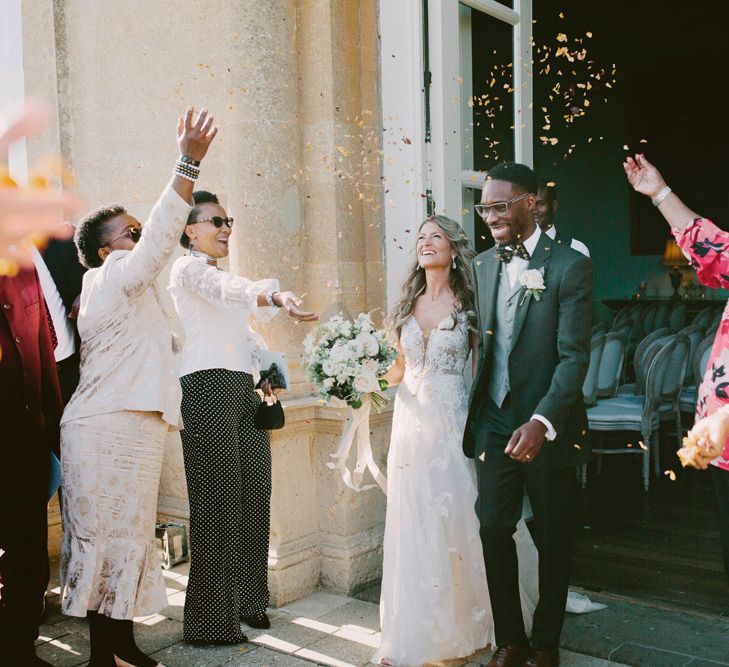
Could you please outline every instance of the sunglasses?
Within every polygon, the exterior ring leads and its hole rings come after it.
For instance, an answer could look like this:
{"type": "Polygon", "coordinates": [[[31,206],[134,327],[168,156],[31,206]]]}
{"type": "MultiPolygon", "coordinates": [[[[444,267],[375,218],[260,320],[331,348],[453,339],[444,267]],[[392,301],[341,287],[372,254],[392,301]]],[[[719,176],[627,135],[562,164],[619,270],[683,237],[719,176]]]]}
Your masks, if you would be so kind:
{"type": "Polygon", "coordinates": [[[215,227],[219,229],[224,225],[228,228],[232,228],[234,221],[233,217],[224,218],[217,216],[213,216],[215,217],[195,221],[193,224],[208,222],[212,223],[215,227]]]}
{"type": "Polygon", "coordinates": [[[123,233],[107,242],[101,247],[109,246],[115,241],[119,239],[124,237],[128,237],[133,243],[137,243],[140,240],[142,232],[142,228],[128,227],[123,233]]]}

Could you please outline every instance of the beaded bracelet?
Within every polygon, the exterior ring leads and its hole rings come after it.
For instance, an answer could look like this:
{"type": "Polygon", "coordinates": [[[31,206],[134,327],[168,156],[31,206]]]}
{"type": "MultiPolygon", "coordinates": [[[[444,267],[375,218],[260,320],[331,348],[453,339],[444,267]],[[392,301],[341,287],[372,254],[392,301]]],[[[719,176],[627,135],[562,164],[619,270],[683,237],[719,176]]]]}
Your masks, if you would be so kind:
{"type": "Polygon", "coordinates": [[[176,163],[176,168],[178,168],[182,171],[184,171],[192,175],[199,175],[200,171],[200,168],[182,162],[178,160],[176,163]]]}

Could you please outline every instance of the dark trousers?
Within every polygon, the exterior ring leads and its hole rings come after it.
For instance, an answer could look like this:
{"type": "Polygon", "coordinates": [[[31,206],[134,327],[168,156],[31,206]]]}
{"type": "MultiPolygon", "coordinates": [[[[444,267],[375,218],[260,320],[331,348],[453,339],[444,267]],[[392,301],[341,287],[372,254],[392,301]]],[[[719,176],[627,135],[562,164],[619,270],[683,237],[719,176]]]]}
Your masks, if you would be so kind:
{"type": "Polygon", "coordinates": [[[725,572],[728,583],[729,581],[729,471],[714,466],[710,466],[710,472],[715,489],[719,521],[719,525],[725,572]]]}
{"type": "Polygon", "coordinates": [[[574,469],[546,470],[539,459],[527,464],[516,462],[503,452],[515,427],[508,396],[501,410],[488,398],[477,444],[476,464],[478,487],[477,511],[481,524],[480,529],[495,628],[497,646],[527,643],[520,603],[518,561],[513,536],[522,513],[523,493],[525,485],[534,515],[534,536],[539,555],[539,602],[534,615],[531,646],[539,651],[558,647],[564,617],[572,555],[572,493],[574,486],[574,469]]]}
{"type": "Polygon", "coordinates": [[[16,665],[29,664],[35,654],[33,642],[37,638],[44,596],[49,577],[47,550],[47,520],[48,450],[33,441],[8,437],[3,444],[4,455],[6,447],[17,447],[22,454],[22,466],[0,471],[0,552],[0,582],[3,586],[0,592],[0,664],[16,665]]]}
{"type": "Polygon", "coordinates": [[[79,365],[80,361],[78,352],[56,363],[57,372],[64,406],[68,403],[76,389],[79,381],[79,365]]]}
{"type": "Polygon", "coordinates": [[[222,369],[208,369],[181,377],[183,393],[182,412],[185,427],[181,435],[190,506],[190,537],[191,561],[184,613],[184,637],[186,641],[213,641],[238,642],[242,640],[240,621],[241,616],[258,617],[265,612],[269,599],[267,583],[271,484],[271,457],[268,432],[255,429],[254,416],[260,401],[250,374],[222,369]]]}

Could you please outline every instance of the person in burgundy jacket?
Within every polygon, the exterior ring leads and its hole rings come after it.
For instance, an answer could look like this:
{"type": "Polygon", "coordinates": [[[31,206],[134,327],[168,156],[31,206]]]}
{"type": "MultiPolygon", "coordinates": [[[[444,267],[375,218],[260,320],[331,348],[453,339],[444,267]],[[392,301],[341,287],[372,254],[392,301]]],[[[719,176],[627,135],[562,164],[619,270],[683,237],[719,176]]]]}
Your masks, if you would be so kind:
{"type": "Polygon", "coordinates": [[[47,510],[50,450],[59,455],[59,423],[63,407],[55,365],[53,344],[39,279],[34,268],[24,268],[14,277],[0,276],[0,448],[0,644],[3,664],[28,666],[49,664],[36,657],[34,643],[38,633],[44,595],[49,577],[47,549],[47,510]]]}

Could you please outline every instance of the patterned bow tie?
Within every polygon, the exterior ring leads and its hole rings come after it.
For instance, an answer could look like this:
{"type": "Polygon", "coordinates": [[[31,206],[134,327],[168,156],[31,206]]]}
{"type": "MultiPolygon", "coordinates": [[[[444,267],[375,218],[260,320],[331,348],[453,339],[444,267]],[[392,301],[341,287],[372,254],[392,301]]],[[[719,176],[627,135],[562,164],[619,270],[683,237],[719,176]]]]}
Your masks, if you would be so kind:
{"type": "Polygon", "coordinates": [[[511,261],[512,257],[516,256],[529,261],[531,256],[522,243],[518,243],[514,248],[510,245],[496,245],[496,255],[500,261],[507,263],[511,261]]]}

